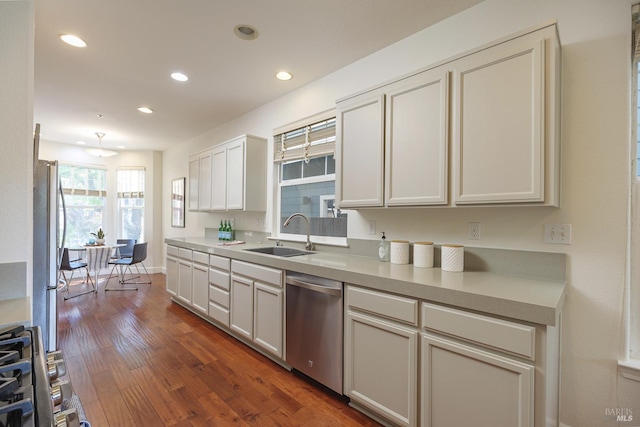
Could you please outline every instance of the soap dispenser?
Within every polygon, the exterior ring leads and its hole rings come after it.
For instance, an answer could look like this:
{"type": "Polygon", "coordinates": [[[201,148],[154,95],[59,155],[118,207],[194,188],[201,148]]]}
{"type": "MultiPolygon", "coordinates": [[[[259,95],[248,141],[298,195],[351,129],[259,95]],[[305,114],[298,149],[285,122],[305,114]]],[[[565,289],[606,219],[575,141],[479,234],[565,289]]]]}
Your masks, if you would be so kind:
{"type": "Polygon", "coordinates": [[[379,245],[378,256],[379,254],[379,260],[382,262],[388,262],[390,259],[390,244],[386,239],[384,232],[382,232],[382,236],[379,245]]]}

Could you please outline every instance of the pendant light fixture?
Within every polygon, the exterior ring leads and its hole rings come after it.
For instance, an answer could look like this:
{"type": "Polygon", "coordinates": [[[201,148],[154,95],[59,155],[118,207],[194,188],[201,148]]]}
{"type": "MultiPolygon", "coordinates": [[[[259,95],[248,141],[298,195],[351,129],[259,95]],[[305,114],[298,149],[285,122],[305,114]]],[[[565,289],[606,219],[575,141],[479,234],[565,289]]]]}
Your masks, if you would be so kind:
{"type": "Polygon", "coordinates": [[[103,157],[109,157],[119,154],[115,151],[102,149],[102,139],[105,135],[105,133],[103,132],[95,132],[96,136],[98,137],[99,143],[99,148],[94,148],[85,150],[89,153],[89,154],[93,156],[102,158],[103,157]]]}

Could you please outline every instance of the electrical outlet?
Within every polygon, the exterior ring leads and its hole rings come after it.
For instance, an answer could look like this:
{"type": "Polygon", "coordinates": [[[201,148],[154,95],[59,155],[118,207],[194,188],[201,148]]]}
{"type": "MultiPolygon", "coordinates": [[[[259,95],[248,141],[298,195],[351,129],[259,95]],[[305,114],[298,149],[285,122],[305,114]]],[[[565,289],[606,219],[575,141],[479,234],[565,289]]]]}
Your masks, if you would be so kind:
{"type": "Polygon", "coordinates": [[[571,244],[571,235],[572,229],[571,224],[545,224],[544,231],[544,243],[553,244],[571,244]]]}
{"type": "Polygon", "coordinates": [[[376,222],[374,221],[369,221],[369,235],[375,235],[376,233],[376,222]]]}
{"type": "Polygon", "coordinates": [[[480,223],[478,222],[469,222],[468,225],[468,239],[471,240],[480,240],[480,223]]]}

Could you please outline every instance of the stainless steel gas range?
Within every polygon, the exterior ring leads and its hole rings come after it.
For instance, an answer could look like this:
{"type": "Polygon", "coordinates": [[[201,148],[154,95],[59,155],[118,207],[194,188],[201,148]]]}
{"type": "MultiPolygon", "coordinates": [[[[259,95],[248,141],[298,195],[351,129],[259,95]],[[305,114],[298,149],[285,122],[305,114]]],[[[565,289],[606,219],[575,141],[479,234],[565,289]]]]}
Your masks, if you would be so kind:
{"type": "Polygon", "coordinates": [[[28,426],[41,427],[91,427],[86,420],[79,399],[73,392],[70,382],[66,379],[66,368],[61,352],[45,353],[40,327],[26,327],[18,325],[0,329],[0,427],[28,426]]]}

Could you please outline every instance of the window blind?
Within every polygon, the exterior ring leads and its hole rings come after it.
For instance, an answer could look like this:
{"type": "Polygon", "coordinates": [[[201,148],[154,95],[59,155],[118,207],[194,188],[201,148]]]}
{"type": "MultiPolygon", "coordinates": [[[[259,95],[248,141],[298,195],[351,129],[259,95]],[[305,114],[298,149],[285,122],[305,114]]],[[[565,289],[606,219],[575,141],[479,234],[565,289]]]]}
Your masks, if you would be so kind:
{"type": "Polygon", "coordinates": [[[142,167],[134,167],[130,168],[121,168],[117,169],[117,196],[119,199],[128,198],[144,198],[145,174],[145,169],[142,167]]]}
{"type": "Polygon", "coordinates": [[[284,162],[296,160],[304,160],[308,162],[311,158],[335,154],[336,121],[334,109],[296,122],[287,126],[274,130],[274,162],[284,162]]]}

